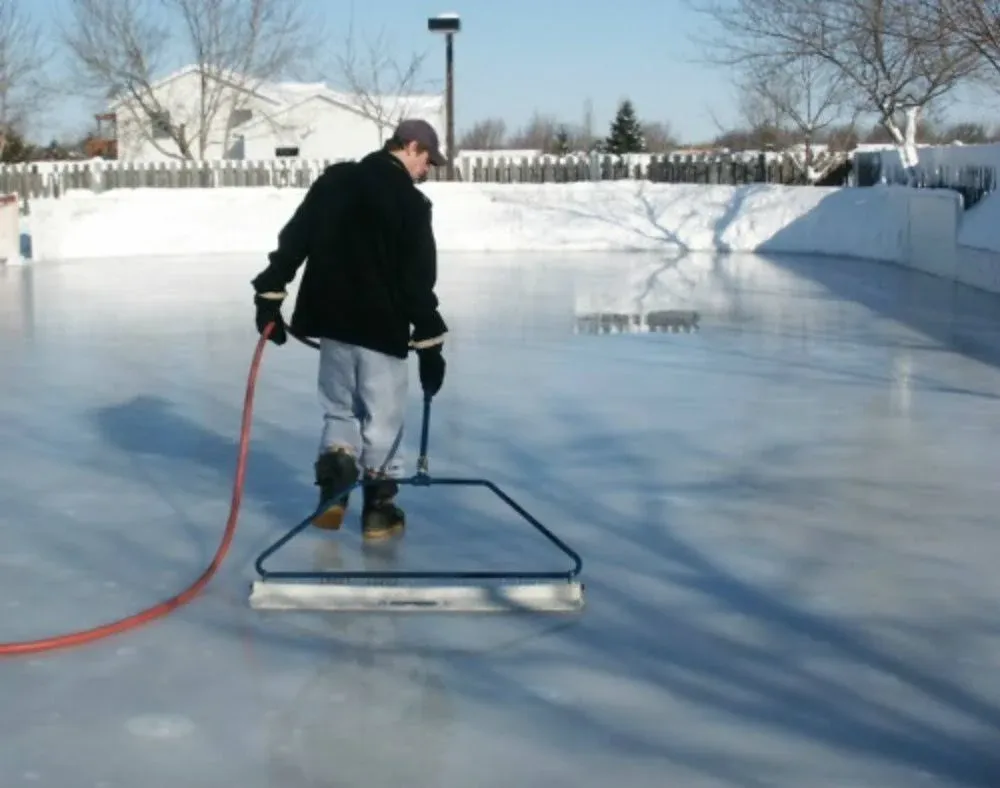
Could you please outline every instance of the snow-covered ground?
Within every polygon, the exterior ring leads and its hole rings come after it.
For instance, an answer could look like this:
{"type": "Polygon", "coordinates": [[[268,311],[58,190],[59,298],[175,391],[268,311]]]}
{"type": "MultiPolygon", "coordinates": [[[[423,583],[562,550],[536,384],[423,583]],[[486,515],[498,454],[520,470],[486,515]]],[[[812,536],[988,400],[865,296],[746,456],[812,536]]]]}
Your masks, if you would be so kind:
{"type": "MultiPolygon", "coordinates": [[[[631,181],[565,184],[425,184],[423,188],[434,203],[434,225],[441,252],[508,252],[557,253],[612,251],[655,251],[669,254],[722,251],[822,255],[891,262],[979,288],[1000,292],[1000,199],[994,194],[967,212],[955,192],[898,187],[826,188],[755,185],[738,187],[660,184],[631,181]]],[[[247,254],[263,259],[304,194],[302,189],[254,188],[112,190],[101,195],[74,189],[58,199],[34,200],[22,221],[23,243],[33,261],[81,260],[137,256],[247,254]]]]}
{"type": "MultiPolygon", "coordinates": [[[[663,251],[758,251],[838,255],[895,261],[900,253],[900,232],[908,190],[897,188],[840,189],[756,185],[740,187],[660,184],[630,181],[593,183],[512,185],[426,183],[423,188],[434,203],[434,221],[439,247],[443,252],[580,251],[642,250],[663,251]]],[[[77,189],[58,199],[32,201],[28,222],[34,259],[74,259],[140,255],[236,253],[264,254],[273,247],[278,231],[304,195],[301,189],[116,189],[99,195],[77,189]]]]}
{"type": "Polygon", "coordinates": [[[959,243],[964,246],[997,253],[999,266],[1000,264],[1000,194],[993,193],[965,212],[958,238],[959,243]]]}
{"type": "MultiPolygon", "coordinates": [[[[658,253],[441,254],[441,297],[450,323],[449,376],[433,411],[430,471],[488,476],[583,554],[589,608],[578,618],[256,614],[246,602],[255,557],[314,504],[311,464],[319,429],[314,351],[295,343],[267,350],[261,374],[242,518],[230,556],[203,596],[159,622],[90,647],[0,662],[0,784],[49,788],[217,786],[506,788],[510,786],[687,787],[997,786],[1000,653],[996,457],[1000,369],[998,298],[867,260],[658,253]],[[574,333],[581,310],[640,306],[702,309],[702,331],[694,334],[593,335],[574,333]]],[[[249,254],[43,263],[0,271],[0,642],[49,635],[109,621],[177,592],[199,574],[218,542],[229,504],[243,389],[254,340],[248,281],[262,263],[258,249],[249,254]]],[[[564,568],[567,561],[521,527],[512,513],[471,491],[428,489],[404,495],[413,524],[398,555],[370,558],[411,568],[564,568]]],[[[352,568],[361,563],[353,520],[346,534],[305,534],[276,557],[275,567],[352,568]]],[[[407,463],[414,462],[415,425],[404,442],[407,463]]]]}

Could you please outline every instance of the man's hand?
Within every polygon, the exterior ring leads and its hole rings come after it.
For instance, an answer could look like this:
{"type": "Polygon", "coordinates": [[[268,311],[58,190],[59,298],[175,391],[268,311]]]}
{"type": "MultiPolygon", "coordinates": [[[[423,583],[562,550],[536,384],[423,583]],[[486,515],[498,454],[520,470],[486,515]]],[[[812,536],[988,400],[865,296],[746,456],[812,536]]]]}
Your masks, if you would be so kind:
{"type": "Polygon", "coordinates": [[[254,301],[256,309],[256,326],[259,334],[263,335],[265,329],[272,321],[275,325],[269,336],[269,340],[280,346],[286,342],[287,336],[285,323],[281,313],[281,308],[284,298],[284,293],[265,293],[255,295],[254,301]]]}
{"type": "Polygon", "coordinates": [[[446,363],[443,357],[441,343],[427,348],[417,350],[420,382],[425,394],[430,397],[435,396],[441,388],[446,370],[446,363]]]}

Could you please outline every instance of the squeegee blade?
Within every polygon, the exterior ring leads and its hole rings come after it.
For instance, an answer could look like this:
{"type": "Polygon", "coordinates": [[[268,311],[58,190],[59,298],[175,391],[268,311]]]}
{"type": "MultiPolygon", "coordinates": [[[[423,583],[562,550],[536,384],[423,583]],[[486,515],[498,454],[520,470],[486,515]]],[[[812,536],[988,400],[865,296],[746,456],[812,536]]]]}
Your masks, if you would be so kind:
{"type": "Polygon", "coordinates": [[[390,586],[325,583],[305,583],[258,580],[251,585],[250,607],[261,610],[302,610],[355,612],[576,612],[584,607],[584,592],[582,583],[562,581],[539,583],[512,583],[493,585],[471,585],[429,586],[395,585],[390,586]]]}

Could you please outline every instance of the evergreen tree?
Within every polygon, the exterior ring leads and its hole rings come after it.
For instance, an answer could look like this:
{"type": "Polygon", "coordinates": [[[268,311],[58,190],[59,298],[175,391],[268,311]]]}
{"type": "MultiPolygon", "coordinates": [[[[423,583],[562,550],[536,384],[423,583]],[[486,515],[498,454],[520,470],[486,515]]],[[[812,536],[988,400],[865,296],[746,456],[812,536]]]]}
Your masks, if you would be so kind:
{"type": "Polygon", "coordinates": [[[606,141],[606,149],[608,153],[617,155],[642,152],[645,148],[642,129],[635,112],[633,104],[630,100],[625,99],[620,104],[616,115],[610,126],[610,132],[606,141]]]}
{"type": "Polygon", "coordinates": [[[569,133],[565,126],[560,126],[556,133],[553,145],[555,155],[564,156],[570,154],[570,140],[569,133]]]}
{"type": "Polygon", "coordinates": [[[21,134],[9,127],[0,127],[0,160],[4,163],[18,163],[30,161],[34,152],[34,148],[21,134]]]}

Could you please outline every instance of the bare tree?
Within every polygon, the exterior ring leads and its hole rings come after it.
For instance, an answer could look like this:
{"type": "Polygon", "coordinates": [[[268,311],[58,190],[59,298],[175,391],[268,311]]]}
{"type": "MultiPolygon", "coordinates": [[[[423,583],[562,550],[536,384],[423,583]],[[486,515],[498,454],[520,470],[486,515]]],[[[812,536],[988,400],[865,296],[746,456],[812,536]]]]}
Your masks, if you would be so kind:
{"type": "Polygon", "coordinates": [[[45,48],[39,27],[25,14],[23,6],[16,0],[0,0],[0,159],[2,159],[10,138],[24,136],[26,127],[43,107],[47,91],[44,69],[48,55],[45,48]]]}
{"type": "Polygon", "coordinates": [[[791,135],[782,125],[778,112],[767,102],[750,90],[746,89],[737,80],[736,85],[736,115],[735,124],[728,125],[722,122],[711,108],[708,113],[718,134],[711,140],[711,145],[735,151],[756,150],[771,148],[782,148],[791,143],[791,135]]]}
{"type": "Polygon", "coordinates": [[[86,86],[121,101],[125,124],[165,155],[180,158],[203,158],[210,144],[219,141],[227,149],[234,114],[246,109],[261,85],[289,74],[313,55],[317,26],[305,17],[301,0],[69,0],[70,13],[62,36],[86,86]],[[180,42],[197,76],[198,91],[192,106],[180,108],[157,88],[168,57],[180,42]]]}
{"type": "Polygon", "coordinates": [[[932,19],[939,15],[951,31],[971,46],[987,66],[987,78],[994,82],[1000,77],[1000,0],[914,0],[919,6],[924,16],[932,19]]]}
{"type": "Polygon", "coordinates": [[[504,120],[500,118],[488,118],[474,124],[468,131],[464,133],[458,145],[459,148],[467,150],[493,150],[502,148],[505,142],[506,132],[506,125],[504,120]]]}
{"type": "Polygon", "coordinates": [[[344,86],[354,99],[360,112],[376,126],[380,145],[402,118],[413,113],[420,115],[423,109],[415,98],[430,85],[423,84],[420,75],[426,55],[414,53],[401,60],[395,57],[382,29],[375,37],[360,44],[360,52],[352,17],[345,37],[343,54],[336,56],[336,67],[344,86]]]}
{"type": "Polygon", "coordinates": [[[558,147],[557,142],[561,125],[556,118],[536,111],[532,115],[527,124],[516,132],[509,140],[508,147],[516,149],[536,149],[545,152],[555,151],[558,147]]]}
{"type": "Polygon", "coordinates": [[[916,164],[915,133],[920,114],[977,70],[980,61],[970,46],[946,26],[939,14],[929,14],[914,0],[688,0],[715,20],[722,34],[718,40],[705,42],[712,62],[745,67],[752,63],[783,62],[787,67],[808,57],[828,64],[842,75],[853,94],[856,111],[874,113],[899,147],[907,165],[916,164]]]}
{"type": "Polygon", "coordinates": [[[770,115],[759,111],[761,104],[755,101],[744,100],[740,101],[739,119],[735,126],[728,127],[717,119],[713,111],[708,112],[718,133],[704,146],[722,148],[734,151],[759,151],[763,149],[786,147],[790,141],[789,134],[769,119],[770,115]]]}
{"type": "Polygon", "coordinates": [[[594,118],[593,101],[589,97],[585,102],[581,124],[576,136],[576,149],[580,150],[589,151],[594,147],[596,140],[594,130],[594,118]]]}
{"type": "Polygon", "coordinates": [[[977,145],[989,143],[993,136],[988,128],[983,123],[965,121],[956,123],[942,130],[939,135],[940,140],[945,144],[952,144],[956,142],[967,145],[977,145]]]}
{"type": "Polygon", "coordinates": [[[819,139],[826,144],[831,152],[840,153],[846,153],[854,149],[860,143],[860,133],[857,123],[840,123],[832,125],[825,129],[823,133],[819,135],[819,139]]]}
{"type": "Polygon", "coordinates": [[[783,130],[786,119],[783,114],[768,96],[773,93],[780,95],[781,87],[768,84],[770,78],[760,73],[749,75],[741,75],[736,81],[737,97],[736,108],[741,125],[751,130],[768,130],[775,133],[783,130]]]}
{"type": "Polygon", "coordinates": [[[641,123],[646,151],[650,153],[664,153],[672,151],[678,147],[678,141],[668,123],[662,122],[641,123]]]}
{"type": "Polygon", "coordinates": [[[850,84],[844,72],[825,60],[812,55],[804,55],[787,62],[780,60],[756,60],[748,62],[740,83],[745,115],[753,127],[769,127],[789,132],[804,145],[804,159],[802,165],[808,177],[812,177],[814,160],[813,147],[819,135],[837,121],[843,120],[844,110],[851,102],[850,84]]]}

